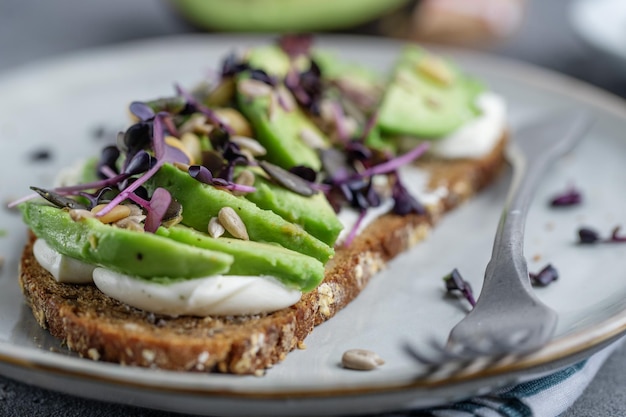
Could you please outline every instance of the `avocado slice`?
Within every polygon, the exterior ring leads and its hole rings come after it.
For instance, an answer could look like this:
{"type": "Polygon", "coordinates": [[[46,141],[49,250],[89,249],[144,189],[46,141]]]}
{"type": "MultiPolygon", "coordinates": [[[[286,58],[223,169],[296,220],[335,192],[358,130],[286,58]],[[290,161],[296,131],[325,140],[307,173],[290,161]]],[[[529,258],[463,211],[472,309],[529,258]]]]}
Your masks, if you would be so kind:
{"type": "Polygon", "coordinates": [[[164,164],[154,177],[145,184],[149,191],[158,187],[166,188],[171,194],[184,208],[182,223],[201,231],[207,230],[210,219],[216,217],[222,207],[228,206],[234,209],[246,226],[250,239],[255,241],[276,243],[286,248],[314,257],[322,262],[326,262],[334,253],[333,248],[306,232],[302,227],[287,221],[272,211],[262,209],[252,202],[223,190],[202,183],[170,164],[164,164]]]}
{"type": "Polygon", "coordinates": [[[443,60],[418,47],[407,47],[402,53],[397,64],[391,81],[384,95],[379,114],[378,125],[384,135],[405,135],[427,139],[436,139],[450,133],[478,115],[479,111],[475,104],[477,96],[485,89],[479,82],[463,74],[451,63],[443,60]],[[445,77],[438,79],[436,73],[443,73],[445,77]]]}
{"type": "MultiPolygon", "coordinates": [[[[307,166],[316,170],[320,169],[321,163],[317,152],[303,141],[301,137],[303,131],[310,130],[328,144],[328,140],[312,121],[308,119],[301,109],[297,107],[288,111],[279,105],[273,104],[269,96],[249,97],[237,92],[237,101],[239,108],[249,121],[256,135],[255,137],[267,150],[267,160],[286,169],[299,165],[307,166]],[[270,105],[272,114],[270,118],[270,105]]],[[[239,82],[248,77],[243,75],[239,77],[239,82]]]]}
{"type": "Polygon", "coordinates": [[[301,226],[308,232],[328,245],[333,246],[343,226],[322,192],[309,197],[302,196],[284,188],[259,175],[255,175],[255,192],[246,194],[245,198],[253,202],[262,209],[270,210],[278,214],[286,220],[301,226]]]}
{"type": "Polygon", "coordinates": [[[91,217],[74,222],[66,210],[42,204],[28,202],[20,205],[24,220],[37,237],[44,239],[53,249],[65,255],[127,274],[148,279],[170,278],[177,279],[194,278],[226,273],[233,263],[234,259],[232,255],[183,244],[161,236],[122,229],[107,225],[91,217]]]}
{"type": "Polygon", "coordinates": [[[234,257],[234,261],[227,275],[254,275],[275,277],[289,287],[295,287],[302,291],[311,291],[324,279],[324,265],[319,261],[309,256],[271,244],[221,237],[216,239],[206,234],[184,226],[177,225],[168,229],[160,228],[157,234],[179,242],[201,248],[230,254],[234,257]]]}

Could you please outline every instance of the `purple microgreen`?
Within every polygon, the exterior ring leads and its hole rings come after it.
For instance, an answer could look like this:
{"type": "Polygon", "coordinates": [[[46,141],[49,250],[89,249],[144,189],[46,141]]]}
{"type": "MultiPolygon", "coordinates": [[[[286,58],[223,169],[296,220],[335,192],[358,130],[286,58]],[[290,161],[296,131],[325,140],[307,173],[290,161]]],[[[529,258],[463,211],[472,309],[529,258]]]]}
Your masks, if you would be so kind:
{"type": "Polygon", "coordinates": [[[364,127],[363,134],[362,132],[361,139],[364,143],[365,141],[372,131],[377,125],[378,121],[378,112],[373,113],[368,119],[364,127]]]}
{"type": "Polygon", "coordinates": [[[265,161],[259,161],[259,165],[270,177],[273,181],[287,189],[303,196],[311,196],[317,193],[317,190],[311,187],[310,183],[302,178],[278,166],[265,161]]]}
{"type": "Polygon", "coordinates": [[[160,187],[155,189],[149,204],[149,208],[145,221],[144,228],[147,232],[152,233],[156,232],[156,231],[161,224],[162,220],[168,209],[172,200],[171,194],[165,189],[160,187]]]}
{"type": "Polygon", "coordinates": [[[156,164],[156,159],[147,152],[143,150],[134,155],[133,157],[127,165],[123,173],[129,176],[136,175],[147,171],[156,164]]]}
{"type": "Polygon", "coordinates": [[[332,114],[334,119],[336,130],[337,135],[337,139],[342,142],[345,142],[349,140],[350,136],[349,132],[346,126],[346,118],[343,109],[341,105],[338,101],[331,101],[332,110],[332,114]]]}
{"type": "Polygon", "coordinates": [[[581,244],[613,243],[622,243],[626,242],[626,235],[620,235],[621,226],[616,226],[612,229],[610,237],[604,238],[600,234],[600,233],[593,229],[588,227],[583,227],[578,230],[579,242],[581,244]]]}
{"type": "Polygon", "coordinates": [[[410,213],[414,213],[420,215],[422,215],[426,213],[424,206],[411,195],[405,187],[397,175],[392,190],[392,197],[394,201],[394,205],[392,209],[392,212],[399,215],[406,215],[410,213]]]}
{"type": "Polygon", "coordinates": [[[190,162],[189,156],[179,148],[165,144],[165,152],[164,159],[169,162],[177,162],[185,164],[189,164],[190,162]]]}
{"type": "Polygon", "coordinates": [[[103,148],[99,161],[98,161],[96,173],[102,179],[117,175],[117,171],[116,164],[121,152],[119,150],[116,146],[108,146],[103,148]],[[107,175],[112,172],[115,175],[107,175]]]}
{"type": "Polygon", "coordinates": [[[154,118],[155,114],[154,110],[147,104],[143,102],[135,101],[130,104],[129,108],[130,112],[134,115],[140,120],[145,121],[150,120],[154,118]]]}
{"type": "Polygon", "coordinates": [[[542,269],[537,273],[529,273],[529,277],[532,285],[535,286],[545,287],[558,279],[558,272],[550,263],[542,269]]]}
{"type": "Polygon", "coordinates": [[[113,192],[113,188],[109,187],[103,187],[94,193],[80,192],[78,194],[89,201],[90,203],[89,207],[90,209],[101,203],[110,201],[110,198],[106,198],[106,194],[113,192]]]}
{"type": "Polygon", "coordinates": [[[550,206],[555,207],[563,207],[577,205],[581,203],[582,199],[582,195],[580,191],[573,186],[570,186],[566,191],[555,196],[550,200],[550,206]]]}
{"type": "Polygon", "coordinates": [[[153,128],[152,141],[152,145],[155,156],[160,163],[165,155],[165,136],[164,127],[162,121],[163,116],[160,112],[154,119],[153,128]]]}
{"type": "Polygon", "coordinates": [[[578,233],[579,239],[579,243],[584,244],[594,244],[601,241],[599,233],[593,229],[587,227],[579,228],[578,233]]]}
{"type": "Polygon", "coordinates": [[[452,272],[443,278],[445,283],[446,289],[448,293],[455,293],[460,292],[463,296],[470,304],[473,308],[476,304],[476,303],[471,286],[468,282],[464,280],[458,270],[459,269],[454,268],[452,272]]]}
{"type": "Polygon", "coordinates": [[[146,104],[152,109],[154,113],[159,113],[163,112],[171,114],[177,114],[184,113],[187,109],[187,104],[186,100],[182,97],[178,96],[172,96],[170,97],[160,98],[155,100],[149,101],[146,104]]]}
{"type": "Polygon", "coordinates": [[[345,151],[347,155],[350,160],[358,160],[362,161],[371,160],[373,154],[370,148],[369,148],[362,143],[358,141],[348,141],[345,146],[345,151]]]}
{"type": "Polygon", "coordinates": [[[40,195],[37,193],[32,193],[28,195],[27,195],[16,200],[12,201],[7,204],[7,209],[12,209],[16,207],[20,204],[29,201],[38,197],[40,195]]]}
{"type": "Polygon", "coordinates": [[[31,161],[38,162],[46,161],[51,159],[52,155],[51,151],[47,149],[39,149],[30,153],[30,157],[31,161]]]}
{"type": "Polygon", "coordinates": [[[256,188],[252,186],[248,186],[231,182],[222,178],[217,178],[213,176],[210,170],[203,166],[199,165],[193,165],[189,167],[188,172],[190,176],[200,182],[205,184],[223,188],[232,191],[237,191],[243,193],[247,193],[256,191],[256,188]]]}
{"type": "Polygon", "coordinates": [[[278,44],[281,49],[292,59],[302,55],[309,55],[313,42],[313,37],[309,34],[293,34],[281,36],[278,40],[278,44]]]}
{"type": "Polygon", "coordinates": [[[429,147],[429,143],[425,142],[421,143],[410,151],[400,156],[391,159],[383,163],[379,164],[367,169],[359,174],[362,176],[370,176],[382,174],[387,174],[395,171],[402,166],[410,163],[425,153],[429,147]]]}
{"type": "Polygon", "coordinates": [[[613,228],[610,240],[610,242],[626,242],[626,236],[624,235],[619,235],[619,232],[621,228],[620,226],[617,226],[613,228]]]}
{"type": "Polygon", "coordinates": [[[227,131],[231,134],[234,132],[232,128],[224,123],[217,115],[215,112],[201,103],[190,93],[181,86],[177,84],[175,86],[177,93],[185,99],[189,105],[193,106],[196,110],[205,115],[210,122],[216,126],[221,126],[227,131]]]}
{"type": "Polygon", "coordinates": [[[234,53],[230,53],[224,60],[222,63],[221,76],[224,77],[231,77],[249,69],[248,63],[244,62],[234,53]]]}
{"type": "Polygon", "coordinates": [[[277,86],[277,80],[262,69],[254,68],[249,71],[250,79],[256,80],[273,87],[277,86]]]}
{"type": "Polygon", "coordinates": [[[367,212],[367,210],[365,209],[361,209],[359,213],[358,217],[347,236],[343,244],[344,247],[349,247],[358,233],[358,231],[367,212]]]}
{"type": "Polygon", "coordinates": [[[64,196],[55,192],[37,187],[32,186],[29,188],[37,193],[46,200],[51,203],[57,207],[61,208],[78,209],[87,209],[87,207],[75,200],[64,196]]]}
{"type": "Polygon", "coordinates": [[[188,170],[189,175],[193,178],[203,183],[211,185],[213,184],[213,176],[210,170],[204,166],[198,165],[191,165],[188,170]]]}

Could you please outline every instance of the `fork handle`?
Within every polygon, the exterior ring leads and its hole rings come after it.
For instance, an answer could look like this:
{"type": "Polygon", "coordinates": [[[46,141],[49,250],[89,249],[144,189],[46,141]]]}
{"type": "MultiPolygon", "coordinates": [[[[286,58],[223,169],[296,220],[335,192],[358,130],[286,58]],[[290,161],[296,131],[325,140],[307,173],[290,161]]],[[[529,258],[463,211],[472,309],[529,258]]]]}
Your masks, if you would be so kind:
{"type": "Polygon", "coordinates": [[[512,149],[509,156],[509,160],[513,168],[513,178],[509,193],[503,209],[494,241],[491,259],[487,267],[483,289],[487,286],[499,285],[505,285],[509,288],[518,285],[527,292],[531,291],[530,280],[521,277],[528,277],[527,264],[524,255],[524,236],[526,219],[529,207],[537,187],[554,158],[549,155],[530,159],[514,149],[512,149]],[[510,276],[520,276],[520,280],[511,280],[510,276]],[[497,274],[490,273],[491,270],[498,270],[497,274]]]}

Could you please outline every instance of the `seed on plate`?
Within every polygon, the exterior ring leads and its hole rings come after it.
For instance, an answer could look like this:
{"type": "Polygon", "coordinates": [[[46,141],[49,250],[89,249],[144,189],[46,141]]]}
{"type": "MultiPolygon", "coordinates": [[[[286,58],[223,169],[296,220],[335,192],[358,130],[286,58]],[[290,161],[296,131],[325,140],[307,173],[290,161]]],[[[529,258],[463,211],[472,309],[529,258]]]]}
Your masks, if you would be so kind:
{"type": "Polygon", "coordinates": [[[364,349],[349,349],[342,356],[342,364],[345,368],[357,370],[371,370],[385,363],[383,359],[377,353],[364,349]]]}
{"type": "Polygon", "coordinates": [[[266,154],[267,150],[256,140],[250,137],[234,135],[230,139],[230,141],[238,145],[240,149],[249,151],[251,155],[256,156],[262,156],[266,154]]]}
{"type": "Polygon", "coordinates": [[[240,217],[231,207],[225,206],[218,211],[218,218],[219,222],[233,237],[238,238],[244,240],[249,240],[249,236],[245,225],[240,217]]]}
{"type": "Polygon", "coordinates": [[[194,113],[183,123],[182,123],[178,129],[178,131],[182,136],[186,133],[206,133],[207,127],[207,118],[202,114],[198,113],[194,113]]]}
{"type": "Polygon", "coordinates": [[[124,205],[117,205],[111,210],[107,213],[101,216],[96,216],[107,204],[101,204],[94,207],[91,211],[101,222],[107,224],[116,222],[120,220],[129,216],[131,212],[131,210],[128,206],[124,205]]]}

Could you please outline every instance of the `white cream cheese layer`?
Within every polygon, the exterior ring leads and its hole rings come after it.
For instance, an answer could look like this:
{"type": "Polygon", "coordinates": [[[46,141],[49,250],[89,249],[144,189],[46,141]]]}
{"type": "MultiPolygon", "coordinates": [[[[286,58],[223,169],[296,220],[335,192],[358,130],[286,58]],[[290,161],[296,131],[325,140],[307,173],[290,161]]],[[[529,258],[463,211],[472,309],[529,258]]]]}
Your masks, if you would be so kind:
{"type": "Polygon", "coordinates": [[[53,276],[57,282],[79,284],[93,282],[92,273],[95,268],[95,266],[61,254],[53,249],[42,239],[37,239],[34,245],[33,250],[34,255],[39,264],[53,276]]]}
{"type": "Polygon", "coordinates": [[[478,117],[464,125],[448,136],[437,140],[433,140],[429,149],[429,154],[442,158],[480,158],[488,154],[499,141],[506,127],[506,104],[502,97],[492,92],[484,92],[478,97],[476,105],[480,109],[481,113],[478,117]]]}
{"type": "Polygon", "coordinates": [[[183,315],[205,316],[212,315],[231,315],[254,314],[274,311],[294,305],[301,297],[301,291],[288,288],[274,278],[263,276],[215,276],[185,280],[168,284],[160,284],[122,274],[103,268],[95,268],[93,275],[94,283],[104,294],[134,307],[150,312],[174,316],[183,315]]]}
{"type": "Polygon", "coordinates": [[[180,281],[169,284],[161,284],[122,274],[103,268],[95,266],[56,252],[43,239],[38,239],[34,246],[34,255],[42,267],[51,273],[58,282],[67,283],[94,283],[104,294],[134,307],[150,312],[174,316],[185,315],[207,316],[212,315],[235,315],[267,313],[291,306],[301,299],[301,291],[287,287],[275,278],[266,276],[213,276],[180,281]]]}

